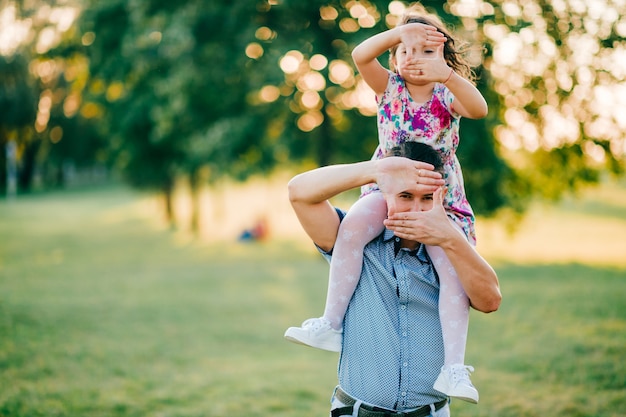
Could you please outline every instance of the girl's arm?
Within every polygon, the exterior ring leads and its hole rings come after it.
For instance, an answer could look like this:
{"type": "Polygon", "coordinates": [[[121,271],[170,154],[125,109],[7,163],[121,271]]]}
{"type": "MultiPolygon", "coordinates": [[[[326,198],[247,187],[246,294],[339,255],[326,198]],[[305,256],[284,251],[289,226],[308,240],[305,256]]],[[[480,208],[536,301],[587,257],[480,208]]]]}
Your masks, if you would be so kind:
{"type": "Polygon", "coordinates": [[[445,84],[447,88],[451,91],[455,98],[452,104],[453,109],[463,117],[474,119],[480,119],[486,116],[488,112],[488,107],[484,98],[478,89],[472,84],[469,81],[452,71],[450,78],[445,84]]]}
{"type": "Polygon", "coordinates": [[[388,81],[388,70],[379,62],[377,58],[392,47],[400,43],[404,43],[407,47],[407,54],[411,54],[415,46],[428,44],[437,45],[445,42],[445,37],[432,26],[419,23],[413,23],[399,26],[372,36],[356,46],[352,53],[353,60],[357,68],[364,80],[374,91],[376,95],[380,96],[385,91],[388,81]]]}
{"type": "Polygon", "coordinates": [[[488,107],[484,98],[480,92],[471,82],[454,72],[447,64],[444,57],[444,46],[442,45],[436,49],[436,56],[432,59],[425,59],[418,61],[418,65],[424,65],[435,80],[445,84],[447,88],[451,91],[455,98],[452,104],[453,109],[463,117],[474,119],[479,119],[485,117],[488,111],[488,107]]]}

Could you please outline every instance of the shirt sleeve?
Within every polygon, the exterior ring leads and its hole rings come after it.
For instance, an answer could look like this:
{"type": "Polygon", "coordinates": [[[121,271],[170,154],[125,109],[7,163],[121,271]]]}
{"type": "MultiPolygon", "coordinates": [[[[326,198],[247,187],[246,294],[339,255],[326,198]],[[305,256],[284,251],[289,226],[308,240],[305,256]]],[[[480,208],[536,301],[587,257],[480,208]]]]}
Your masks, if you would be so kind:
{"type": "MultiPolygon", "coordinates": [[[[316,249],[320,252],[325,259],[330,263],[330,260],[332,256],[333,248],[329,251],[325,251],[315,244],[316,249]]],[[[336,207],[335,206],[335,210],[339,218],[340,222],[343,221],[344,218],[347,212],[343,210],[336,207]]]]}
{"type": "Polygon", "coordinates": [[[385,96],[391,94],[391,92],[395,90],[394,89],[393,85],[400,83],[399,79],[398,81],[399,75],[389,70],[387,70],[388,81],[387,84],[386,88],[382,95],[378,96],[377,94],[375,97],[376,103],[378,107],[382,103],[386,101],[384,100],[385,96]]]}

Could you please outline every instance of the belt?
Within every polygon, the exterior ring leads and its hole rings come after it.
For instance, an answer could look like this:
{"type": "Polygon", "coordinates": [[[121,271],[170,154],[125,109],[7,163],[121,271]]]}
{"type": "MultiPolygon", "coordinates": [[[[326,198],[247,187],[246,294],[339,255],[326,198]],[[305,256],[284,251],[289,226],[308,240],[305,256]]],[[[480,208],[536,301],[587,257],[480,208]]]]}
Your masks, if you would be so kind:
{"type": "MultiPolygon", "coordinates": [[[[431,414],[431,405],[425,405],[415,410],[406,412],[389,410],[382,408],[365,404],[361,404],[359,408],[358,415],[360,417],[424,417],[431,414]]],[[[353,407],[356,402],[357,401],[338,387],[336,387],[335,395],[338,400],[347,405],[344,407],[337,408],[331,411],[331,416],[336,417],[348,415],[351,416],[353,412],[353,407]]],[[[442,408],[448,403],[448,399],[443,400],[433,404],[436,411],[442,408]]]]}

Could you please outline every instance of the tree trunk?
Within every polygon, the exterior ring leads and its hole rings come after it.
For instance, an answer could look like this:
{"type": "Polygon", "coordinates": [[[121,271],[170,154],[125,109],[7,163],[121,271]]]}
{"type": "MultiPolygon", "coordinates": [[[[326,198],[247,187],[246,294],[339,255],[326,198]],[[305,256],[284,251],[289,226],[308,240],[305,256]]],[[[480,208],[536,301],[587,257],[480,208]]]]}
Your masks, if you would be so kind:
{"type": "Polygon", "coordinates": [[[173,181],[169,181],[163,185],[162,189],[163,193],[166,220],[172,230],[176,229],[176,222],[173,204],[173,192],[174,190],[173,181]]]}
{"type": "Polygon", "coordinates": [[[202,181],[201,180],[201,175],[199,169],[193,169],[190,175],[190,187],[191,209],[190,229],[194,236],[199,236],[200,232],[200,189],[202,181]]]}
{"type": "Polygon", "coordinates": [[[18,188],[23,192],[28,192],[31,190],[36,164],[36,158],[39,148],[41,142],[37,140],[26,143],[22,155],[20,167],[17,178],[18,184],[18,188]]]}

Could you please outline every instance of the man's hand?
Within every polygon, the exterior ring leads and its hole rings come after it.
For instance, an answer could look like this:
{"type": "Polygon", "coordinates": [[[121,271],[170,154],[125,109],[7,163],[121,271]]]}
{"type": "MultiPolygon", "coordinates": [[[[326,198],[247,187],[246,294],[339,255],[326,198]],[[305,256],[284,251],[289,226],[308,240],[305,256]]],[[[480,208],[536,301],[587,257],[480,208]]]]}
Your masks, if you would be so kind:
{"type": "Polygon", "coordinates": [[[376,170],[375,175],[378,186],[384,195],[393,195],[408,190],[414,190],[416,186],[420,187],[420,190],[426,192],[432,192],[445,183],[440,173],[433,171],[434,167],[430,164],[413,160],[403,157],[395,157],[393,156],[380,159],[376,163],[376,170]]]}
{"type": "Polygon", "coordinates": [[[451,223],[447,215],[443,206],[443,201],[444,187],[439,187],[433,195],[433,206],[431,210],[420,212],[406,212],[391,214],[389,218],[384,221],[385,226],[394,232],[396,236],[405,239],[418,242],[432,246],[440,246],[451,239],[460,237],[465,239],[455,227],[451,223]]]}
{"type": "Polygon", "coordinates": [[[476,310],[488,313],[498,309],[502,298],[499,287],[497,275],[493,269],[468,242],[466,238],[460,230],[456,228],[446,214],[443,204],[444,187],[437,189],[433,196],[433,206],[431,210],[419,212],[404,212],[391,215],[384,223],[386,227],[394,232],[397,237],[431,246],[440,246],[445,252],[457,273],[464,289],[470,300],[470,305],[476,310]]]}

